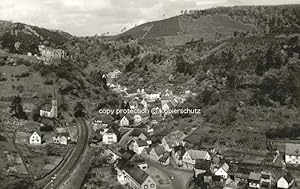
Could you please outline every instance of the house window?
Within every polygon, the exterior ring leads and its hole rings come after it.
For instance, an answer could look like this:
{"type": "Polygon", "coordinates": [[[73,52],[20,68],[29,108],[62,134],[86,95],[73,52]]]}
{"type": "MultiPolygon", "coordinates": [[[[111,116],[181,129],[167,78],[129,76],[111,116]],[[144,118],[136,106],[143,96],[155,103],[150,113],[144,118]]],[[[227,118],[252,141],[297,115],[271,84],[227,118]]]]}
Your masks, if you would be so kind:
{"type": "Polygon", "coordinates": [[[153,184],[151,184],[150,187],[153,188],[156,186],[153,184]]]}
{"type": "Polygon", "coordinates": [[[147,189],[148,187],[148,185],[145,185],[144,188],[147,189]]]}

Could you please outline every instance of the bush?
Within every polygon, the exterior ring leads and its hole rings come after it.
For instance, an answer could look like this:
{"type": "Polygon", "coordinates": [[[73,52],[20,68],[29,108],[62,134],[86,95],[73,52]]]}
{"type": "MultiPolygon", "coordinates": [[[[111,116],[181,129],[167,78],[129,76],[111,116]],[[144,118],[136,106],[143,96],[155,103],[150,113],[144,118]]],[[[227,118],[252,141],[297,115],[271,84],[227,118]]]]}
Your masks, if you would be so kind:
{"type": "Polygon", "coordinates": [[[0,135],[0,141],[2,141],[6,142],[7,140],[5,136],[0,135]]]}
{"type": "Polygon", "coordinates": [[[51,126],[50,126],[47,125],[42,127],[41,126],[40,131],[46,132],[50,132],[54,131],[53,127],[51,126]]]}

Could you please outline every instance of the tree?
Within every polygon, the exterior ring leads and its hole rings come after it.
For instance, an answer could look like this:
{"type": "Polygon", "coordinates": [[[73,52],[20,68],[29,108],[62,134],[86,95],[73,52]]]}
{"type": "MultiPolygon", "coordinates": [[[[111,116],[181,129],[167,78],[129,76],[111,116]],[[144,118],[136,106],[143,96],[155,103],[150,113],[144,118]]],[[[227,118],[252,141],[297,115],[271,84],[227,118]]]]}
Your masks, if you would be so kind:
{"type": "Polygon", "coordinates": [[[85,107],[83,106],[81,102],[77,102],[75,107],[74,110],[74,116],[77,117],[84,117],[86,113],[85,111],[85,107]]]}
{"type": "Polygon", "coordinates": [[[21,104],[22,100],[20,96],[15,96],[10,106],[10,112],[14,114],[12,115],[19,119],[25,119],[25,120],[29,118],[27,116],[23,109],[23,108],[21,104]]]}
{"type": "Polygon", "coordinates": [[[182,55],[178,55],[180,56],[177,56],[176,61],[176,71],[180,73],[184,73],[185,69],[186,66],[182,55]]]}

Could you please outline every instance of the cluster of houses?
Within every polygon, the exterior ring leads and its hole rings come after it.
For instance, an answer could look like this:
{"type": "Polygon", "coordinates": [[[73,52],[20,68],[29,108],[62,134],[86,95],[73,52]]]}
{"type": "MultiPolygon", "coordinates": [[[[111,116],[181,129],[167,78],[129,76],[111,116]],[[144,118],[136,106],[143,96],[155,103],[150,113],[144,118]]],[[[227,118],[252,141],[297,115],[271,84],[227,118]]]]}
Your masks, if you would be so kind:
{"type": "MultiPolygon", "coordinates": [[[[288,189],[294,185],[295,179],[286,171],[273,172],[269,169],[264,170],[251,168],[235,162],[229,161],[224,157],[213,150],[200,150],[187,147],[187,142],[183,139],[187,136],[182,132],[177,130],[165,136],[161,139],[161,143],[153,143],[146,129],[140,128],[135,128],[130,131],[125,148],[116,148],[118,149],[109,148],[107,153],[110,154],[112,161],[115,162],[115,168],[117,172],[118,181],[122,184],[126,184],[135,188],[143,188],[146,182],[153,182],[153,187],[156,188],[156,184],[151,177],[145,173],[148,167],[146,161],[154,161],[166,166],[170,166],[185,169],[193,170],[195,183],[201,188],[207,188],[242,189],[250,188],[252,189],[265,188],[263,189],[275,188],[288,189]],[[136,170],[139,174],[136,175],[129,170],[136,170]],[[139,161],[135,161],[131,159],[139,159],[139,161]],[[124,157],[126,157],[124,162],[124,157]]],[[[299,164],[300,154],[300,144],[286,145],[284,159],[286,164],[299,164]]],[[[114,143],[105,143],[112,144],[114,143]]],[[[116,146],[118,145],[109,145],[116,146]]]]}
{"type": "MultiPolygon", "coordinates": [[[[57,144],[66,145],[71,141],[73,141],[71,137],[69,132],[56,132],[52,138],[52,143],[57,144]]],[[[44,141],[44,134],[40,131],[36,130],[30,135],[29,140],[29,144],[34,145],[41,145],[44,141]]]]}
{"type": "MultiPolygon", "coordinates": [[[[147,161],[153,161],[159,163],[164,166],[171,166],[180,169],[194,170],[194,183],[201,188],[243,189],[274,188],[288,189],[294,185],[295,180],[288,172],[283,170],[276,172],[266,168],[255,169],[238,162],[233,162],[219,153],[216,149],[195,149],[185,140],[186,134],[178,130],[168,134],[158,142],[151,141],[154,127],[150,125],[157,125],[160,121],[164,119],[164,115],[126,114],[121,116],[115,121],[102,119],[94,120],[94,129],[102,134],[102,143],[109,146],[105,153],[110,156],[117,173],[117,179],[119,183],[135,189],[154,188],[158,187],[156,182],[151,176],[147,174],[147,161]],[[131,130],[122,136],[120,130],[125,128],[131,130]],[[119,140],[126,135],[125,145],[121,145],[119,140]]],[[[141,89],[135,91],[131,91],[108,82],[108,86],[119,92],[126,101],[125,107],[132,109],[142,109],[157,108],[165,110],[175,107],[185,99],[177,98],[169,89],[158,93],[141,89]]],[[[284,160],[286,164],[300,164],[300,144],[286,145],[285,150],[284,160]]],[[[118,76],[119,72],[114,72],[113,78],[118,76]]],[[[185,93],[191,95],[190,90],[185,93]]]]}

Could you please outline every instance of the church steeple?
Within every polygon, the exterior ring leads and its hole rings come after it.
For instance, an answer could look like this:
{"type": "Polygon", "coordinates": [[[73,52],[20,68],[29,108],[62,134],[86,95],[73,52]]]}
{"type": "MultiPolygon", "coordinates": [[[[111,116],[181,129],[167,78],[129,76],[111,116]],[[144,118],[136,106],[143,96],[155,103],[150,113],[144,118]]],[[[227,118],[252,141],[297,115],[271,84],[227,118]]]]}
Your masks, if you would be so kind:
{"type": "Polygon", "coordinates": [[[54,87],[54,92],[52,102],[51,114],[52,116],[50,117],[54,117],[57,118],[58,114],[58,109],[57,100],[55,88],[54,87]]]}

